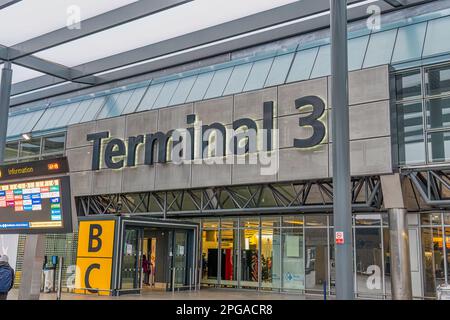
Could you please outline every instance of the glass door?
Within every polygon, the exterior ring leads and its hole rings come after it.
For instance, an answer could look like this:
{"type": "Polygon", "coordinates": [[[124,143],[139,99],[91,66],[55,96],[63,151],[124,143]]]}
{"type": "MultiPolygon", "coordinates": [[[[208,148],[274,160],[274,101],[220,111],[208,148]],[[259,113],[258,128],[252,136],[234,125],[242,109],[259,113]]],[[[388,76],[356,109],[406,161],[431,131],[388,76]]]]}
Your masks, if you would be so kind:
{"type": "Polygon", "coordinates": [[[139,290],[141,281],[141,260],[140,258],[142,234],[141,230],[137,229],[127,228],[125,231],[122,252],[121,283],[121,290],[127,291],[131,291],[134,289],[139,290]]]}
{"type": "Polygon", "coordinates": [[[188,285],[188,280],[187,278],[189,270],[188,269],[188,258],[188,236],[186,231],[182,230],[178,230],[173,232],[173,240],[172,253],[173,257],[172,274],[172,278],[175,274],[175,279],[171,278],[175,288],[184,287],[188,285]]]}

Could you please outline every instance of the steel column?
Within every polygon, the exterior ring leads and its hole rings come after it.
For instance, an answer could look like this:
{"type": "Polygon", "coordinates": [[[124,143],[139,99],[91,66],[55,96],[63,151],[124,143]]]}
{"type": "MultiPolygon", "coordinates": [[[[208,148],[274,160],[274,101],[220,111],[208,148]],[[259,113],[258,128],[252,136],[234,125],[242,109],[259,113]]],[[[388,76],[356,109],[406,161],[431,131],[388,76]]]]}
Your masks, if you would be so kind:
{"type": "Polygon", "coordinates": [[[389,219],[391,262],[391,282],[392,300],[412,300],[412,289],[410,263],[410,258],[408,234],[407,219],[407,210],[402,208],[393,208],[388,210],[389,219]]]}
{"type": "Polygon", "coordinates": [[[333,204],[335,232],[343,232],[344,242],[335,246],[336,258],[336,297],[340,300],[350,300],[354,298],[353,274],[352,233],[351,180],[350,173],[349,130],[348,89],[348,59],[347,36],[347,1],[337,0],[330,0],[331,54],[331,84],[332,90],[331,105],[333,109],[332,116],[332,132],[333,142],[332,146],[333,158],[333,204]]]}
{"type": "Polygon", "coordinates": [[[8,119],[10,103],[10,98],[12,78],[12,70],[10,62],[5,62],[1,74],[0,97],[0,164],[3,164],[7,134],[8,119]]]}

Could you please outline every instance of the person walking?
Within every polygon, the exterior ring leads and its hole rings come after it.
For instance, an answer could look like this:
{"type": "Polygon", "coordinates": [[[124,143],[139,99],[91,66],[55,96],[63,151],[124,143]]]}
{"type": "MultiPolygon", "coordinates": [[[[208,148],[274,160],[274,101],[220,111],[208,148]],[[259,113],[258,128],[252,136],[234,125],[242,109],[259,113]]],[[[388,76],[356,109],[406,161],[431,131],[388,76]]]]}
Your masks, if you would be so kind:
{"type": "Polygon", "coordinates": [[[9,292],[12,288],[14,284],[14,271],[9,264],[9,260],[7,255],[1,255],[0,258],[0,300],[7,300],[7,296],[9,292]]]}

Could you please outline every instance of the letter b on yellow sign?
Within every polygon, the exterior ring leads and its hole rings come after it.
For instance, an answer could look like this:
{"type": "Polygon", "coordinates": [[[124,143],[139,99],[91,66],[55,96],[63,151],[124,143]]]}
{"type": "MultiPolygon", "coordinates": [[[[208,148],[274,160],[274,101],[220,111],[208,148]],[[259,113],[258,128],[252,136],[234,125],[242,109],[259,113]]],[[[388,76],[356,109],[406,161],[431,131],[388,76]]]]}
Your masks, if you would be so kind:
{"type": "Polygon", "coordinates": [[[110,295],[113,253],[115,229],[115,220],[91,221],[80,221],[78,240],[77,262],[76,283],[77,293],[98,293],[102,295],[110,295]]]}

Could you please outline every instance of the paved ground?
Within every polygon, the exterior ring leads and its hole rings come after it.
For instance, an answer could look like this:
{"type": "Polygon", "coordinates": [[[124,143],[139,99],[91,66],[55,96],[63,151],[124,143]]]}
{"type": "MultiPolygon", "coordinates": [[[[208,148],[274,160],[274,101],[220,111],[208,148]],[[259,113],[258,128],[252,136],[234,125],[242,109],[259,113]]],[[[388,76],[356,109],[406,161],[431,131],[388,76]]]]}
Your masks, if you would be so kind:
{"type": "MultiPolygon", "coordinates": [[[[294,294],[280,293],[262,292],[246,290],[220,289],[215,289],[210,288],[192,292],[186,291],[174,293],[162,291],[149,291],[139,295],[126,295],[118,297],[108,297],[92,295],[88,296],[68,293],[63,293],[62,300],[147,300],[228,300],[311,300],[324,299],[320,296],[309,296],[294,294]]],[[[40,300],[56,300],[56,294],[41,294],[40,300]]],[[[18,290],[12,290],[8,296],[8,300],[17,300],[18,294],[18,290]]]]}

